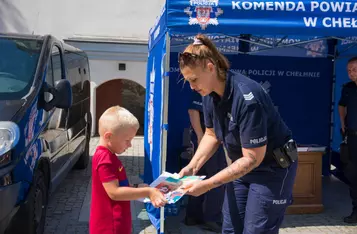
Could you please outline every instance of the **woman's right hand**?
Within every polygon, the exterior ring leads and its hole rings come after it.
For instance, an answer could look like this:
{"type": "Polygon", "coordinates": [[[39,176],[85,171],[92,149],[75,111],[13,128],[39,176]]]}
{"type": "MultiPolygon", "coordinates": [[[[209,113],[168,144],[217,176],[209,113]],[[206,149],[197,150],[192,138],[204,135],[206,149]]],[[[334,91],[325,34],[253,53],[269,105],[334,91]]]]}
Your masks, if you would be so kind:
{"type": "Polygon", "coordinates": [[[167,202],[167,200],[165,198],[164,194],[157,189],[155,188],[148,188],[150,189],[149,194],[149,198],[154,207],[157,208],[164,206],[167,202]]]}
{"type": "Polygon", "coordinates": [[[182,168],[180,172],[179,173],[179,177],[181,178],[185,176],[190,176],[195,174],[192,166],[190,165],[185,166],[187,167],[182,168]]]}

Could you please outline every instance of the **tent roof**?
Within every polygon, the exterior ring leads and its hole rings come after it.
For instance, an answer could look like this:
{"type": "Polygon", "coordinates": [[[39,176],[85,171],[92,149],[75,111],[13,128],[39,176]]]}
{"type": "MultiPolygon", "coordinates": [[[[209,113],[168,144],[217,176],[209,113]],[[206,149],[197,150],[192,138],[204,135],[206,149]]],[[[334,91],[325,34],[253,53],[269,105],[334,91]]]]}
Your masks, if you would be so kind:
{"type": "Polygon", "coordinates": [[[247,1],[217,0],[167,0],[154,26],[150,31],[150,40],[153,45],[165,32],[169,31],[171,35],[178,34],[194,35],[198,33],[237,36],[244,34],[250,34],[258,36],[273,35],[289,35],[317,37],[328,37],[333,36],[337,38],[342,38],[350,36],[357,36],[357,0],[343,1],[344,0],[324,1],[320,0],[314,1],[307,0],[299,1],[247,1]]]}

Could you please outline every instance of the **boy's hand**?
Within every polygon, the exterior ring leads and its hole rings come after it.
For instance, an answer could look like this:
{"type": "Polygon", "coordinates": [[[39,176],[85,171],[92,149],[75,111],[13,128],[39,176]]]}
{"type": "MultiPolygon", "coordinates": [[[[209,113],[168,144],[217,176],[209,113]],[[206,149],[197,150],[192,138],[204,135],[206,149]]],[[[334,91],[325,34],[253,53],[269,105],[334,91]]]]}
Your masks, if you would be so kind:
{"type": "Polygon", "coordinates": [[[153,206],[157,208],[160,207],[164,206],[167,202],[167,201],[164,196],[164,194],[157,189],[155,188],[150,188],[149,197],[153,206]]]}

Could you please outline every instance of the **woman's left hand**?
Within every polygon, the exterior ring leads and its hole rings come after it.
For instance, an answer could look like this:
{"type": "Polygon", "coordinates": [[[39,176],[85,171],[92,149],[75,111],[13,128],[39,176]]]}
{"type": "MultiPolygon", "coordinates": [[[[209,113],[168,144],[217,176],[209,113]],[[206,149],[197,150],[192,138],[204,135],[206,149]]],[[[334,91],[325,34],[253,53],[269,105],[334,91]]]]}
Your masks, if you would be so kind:
{"type": "Polygon", "coordinates": [[[210,184],[206,181],[208,180],[204,180],[202,181],[196,182],[192,184],[187,193],[188,194],[196,197],[201,195],[209,191],[210,189],[210,184]]]}

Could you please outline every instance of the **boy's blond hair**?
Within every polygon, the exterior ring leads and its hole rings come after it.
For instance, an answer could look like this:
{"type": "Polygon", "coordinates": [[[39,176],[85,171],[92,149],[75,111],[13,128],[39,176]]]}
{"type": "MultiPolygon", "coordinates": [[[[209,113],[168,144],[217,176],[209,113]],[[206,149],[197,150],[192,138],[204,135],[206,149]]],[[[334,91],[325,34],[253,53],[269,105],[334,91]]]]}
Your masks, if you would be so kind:
{"type": "Polygon", "coordinates": [[[109,108],[101,115],[101,116],[99,120],[99,135],[103,137],[104,133],[108,131],[114,133],[119,131],[120,130],[124,129],[133,128],[137,130],[139,129],[139,122],[138,120],[131,112],[124,108],[119,106],[113,106],[109,108]]]}

